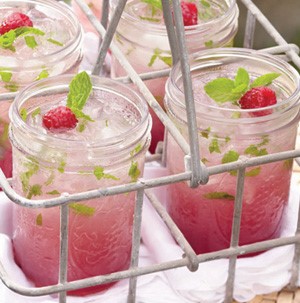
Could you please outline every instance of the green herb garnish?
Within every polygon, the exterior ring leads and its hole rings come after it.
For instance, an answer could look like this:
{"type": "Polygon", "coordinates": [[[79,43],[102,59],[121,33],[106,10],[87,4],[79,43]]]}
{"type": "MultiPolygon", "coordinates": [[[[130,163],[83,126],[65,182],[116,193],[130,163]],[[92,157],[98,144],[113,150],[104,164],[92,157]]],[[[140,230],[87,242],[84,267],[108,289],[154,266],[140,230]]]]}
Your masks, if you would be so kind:
{"type": "Polygon", "coordinates": [[[214,138],[209,145],[209,152],[211,153],[215,152],[216,153],[221,153],[221,152],[218,140],[217,138],[214,138]]]}
{"type": "Polygon", "coordinates": [[[31,199],[34,196],[38,196],[42,195],[42,186],[39,184],[35,184],[31,186],[29,186],[28,192],[26,197],[27,199],[31,199]]]}
{"type": "MultiPolygon", "coordinates": [[[[35,36],[44,36],[45,32],[37,28],[32,27],[28,27],[24,26],[26,27],[19,27],[15,29],[13,29],[2,35],[0,35],[0,46],[1,48],[10,50],[15,53],[15,48],[14,44],[17,38],[24,37],[25,42],[28,47],[32,49],[37,48],[38,44],[36,41],[35,36]]],[[[59,46],[63,46],[64,45],[60,42],[51,38],[46,39],[48,42],[59,46]]]]}
{"type": "Polygon", "coordinates": [[[70,205],[69,203],[69,208],[76,214],[87,216],[93,216],[95,212],[95,208],[93,207],[88,206],[83,204],[77,203],[71,203],[70,205]]]}
{"type": "Polygon", "coordinates": [[[27,115],[27,110],[24,108],[22,108],[20,112],[21,119],[26,122],[28,114],[27,115]]]}
{"type": "Polygon", "coordinates": [[[44,69],[45,70],[42,70],[35,80],[39,80],[44,79],[49,77],[49,72],[48,71],[44,69]]]}
{"type": "Polygon", "coordinates": [[[161,0],[142,0],[142,2],[147,3],[151,10],[152,18],[158,11],[162,11],[162,5],[161,0]]]}
{"type": "Polygon", "coordinates": [[[10,82],[12,77],[12,73],[10,72],[0,71],[0,76],[2,81],[6,83],[10,82]]]}
{"type": "Polygon", "coordinates": [[[243,68],[239,68],[235,77],[234,80],[227,78],[218,78],[207,83],[204,88],[207,95],[215,101],[220,104],[227,102],[230,102],[237,105],[237,101],[251,88],[261,86],[266,86],[272,83],[273,80],[281,75],[277,73],[269,73],[261,76],[257,78],[250,84],[250,78],[248,72],[243,68]]]}
{"type": "Polygon", "coordinates": [[[209,193],[202,195],[207,199],[220,199],[233,200],[236,198],[233,195],[229,194],[226,192],[213,192],[209,193]]]}
{"type": "Polygon", "coordinates": [[[129,177],[131,177],[131,182],[136,182],[140,176],[141,172],[139,168],[138,167],[138,163],[137,161],[133,161],[132,160],[131,165],[128,172],[129,177]]]}
{"type": "Polygon", "coordinates": [[[108,174],[104,172],[104,168],[101,166],[97,166],[95,167],[93,172],[95,176],[98,179],[96,180],[107,179],[118,180],[120,179],[114,176],[115,175],[108,174]]]}
{"type": "Polygon", "coordinates": [[[162,61],[163,62],[168,66],[171,67],[172,65],[172,57],[170,51],[166,52],[167,54],[168,55],[163,55],[164,53],[164,51],[158,48],[156,48],[155,50],[154,48],[154,53],[151,58],[149,63],[148,64],[149,67],[152,67],[154,63],[157,59],[162,61]]]}
{"type": "Polygon", "coordinates": [[[61,193],[57,190],[53,190],[51,191],[46,193],[46,194],[51,195],[58,195],[61,193]]]}
{"type": "Polygon", "coordinates": [[[92,85],[91,80],[87,72],[83,71],[83,72],[77,74],[72,80],[69,86],[70,89],[67,98],[67,107],[69,107],[76,116],[77,118],[81,118],[84,120],[93,121],[89,116],[84,114],[82,111],[92,91],[92,85]]]}
{"type": "Polygon", "coordinates": [[[36,220],[36,225],[38,226],[42,226],[43,222],[42,214],[41,213],[37,215],[36,220]]]}
{"type": "Polygon", "coordinates": [[[65,45],[64,44],[58,41],[51,38],[48,38],[47,41],[55,45],[61,46],[65,45]]]}

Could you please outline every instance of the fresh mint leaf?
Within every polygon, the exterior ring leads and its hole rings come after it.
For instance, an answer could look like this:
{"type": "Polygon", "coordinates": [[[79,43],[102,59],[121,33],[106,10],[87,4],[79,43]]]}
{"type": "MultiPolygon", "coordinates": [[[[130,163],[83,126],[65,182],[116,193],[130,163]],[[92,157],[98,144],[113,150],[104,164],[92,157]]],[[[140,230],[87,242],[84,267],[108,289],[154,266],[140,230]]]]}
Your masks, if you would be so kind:
{"type": "Polygon", "coordinates": [[[19,88],[19,85],[17,83],[11,82],[9,83],[8,83],[4,86],[5,88],[6,89],[11,92],[17,92],[19,88]]]}
{"type": "Polygon", "coordinates": [[[142,146],[140,143],[130,152],[130,156],[132,157],[137,154],[142,150],[142,146]]]}
{"type": "Polygon", "coordinates": [[[253,144],[251,145],[245,149],[244,154],[252,156],[257,156],[255,157],[267,155],[268,153],[266,149],[267,148],[260,148],[256,146],[258,145],[253,145],[253,144]]]}
{"type": "Polygon", "coordinates": [[[44,69],[45,70],[42,70],[35,80],[37,81],[38,80],[44,79],[49,77],[49,72],[48,71],[44,69]]]}
{"type": "Polygon", "coordinates": [[[200,132],[200,135],[204,138],[208,139],[209,135],[211,131],[211,127],[208,127],[208,128],[200,132]]]}
{"type": "Polygon", "coordinates": [[[48,42],[58,46],[63,46],[64,44],[58,41],[51,38],[47,39],[48,42]]]}
{"type": "Polygon", "coordinates": [[[77,74],[72,80],[70,84],[70,88],[67,99],[67,105],[71,110],[75,109],[76,110],[82,110],[86,103],[92,91],[92,85],[91,80],[87,72],[83,71],[83,72],[77,74]]]}
{"type": "Polygon", "coordinates": [[[37,47],[38,45],[36,41],[34,36],[26,36],[24,37],[26,45],[30,48],[33,49],[37,47]]]}
{"type": "Polygon", "coordinates": [[[220,199],[224,200],[222,199],[229,200],[233,200],[236,198],[233,195],[229,194],[226,192],[220,191],[222,192],[213,192],[202,195],[205,197],[203,198],[210,199],[220,199]]]}
{"type": "Polygon", "coordinates": [[[10,82],[12,77],[12,73],[10,72],[0,71],[0,76],[2,81],[6,83],[10,82]]]}
{"type": "Polygon", "coordinates": [[[31,34],[39,36],[44,36],[45,34],[46,33],[37,28],[33,27],[21,27],[14,29],[16,36],[19,37],[25,36],[31,34]]]}
{"type": "Polygon", "coordinates": [[[60,195],[60,192],[57,190],[53,190],[51,191],[46,193],[46,194],[51,195],[60,195]]]}
{"type": "Polygon", "coordinates": [[[210,3],[204,0],[200,0],[200,2],[203,7],[210,8],[211,7],[210,3]]]}
{"type": "MultiPolygon", "coordinates": [[[[233,150],[231,150],[227,152],[223,157],[221,162],[223,163],[221,164],[224,164],[236,161],[238,160],[240,155],[239,154],[239,153],[233,150]]],[[[237,175],[237,171],[235,170],[229,171],[230,175],[235,176],[237,175]]]]}
{"type": "Polygon", "coordinates": [[[83,204],[77,203],[72,203],[68,205],[70,206],[69,207],[75,214],[87,216],[92,216],[94,215],[96,210],[94,209],[96,208],[92,207],[83,204]]]}
{"type": "Polygon", "coordinates": [[[209,152],[211,153],[215,152],[216,153],[221,153],[220,147],[219,144],[218,139],[214,138],[209,145],[209,152]]]}
{"type": "Polygon", "coordinates": [[[212,48],[213,46],[213,40],[209,40],[209,41],[204,42],[205,47],[208,48],[212,48]]]}
{"type": "Polygon", "coordinates": [[[226,154],[225,153],[222,159],[222,164],[233,162],[238,160],[240,155],[239,154],[239,153],[233,150],[228,151],[226,154]]]}
{"type": "Polygon", "coordinates": [[[171,52],[167,52],[167,56],[164,51],[158,48],[156,48],[155,50],[154,48],[154,53],[151,58],[148,64],[149,68],[150,66],[151,68],[157,59],[162,61],[163,62],[168,66],[171,67],[172,65],[172,57],[170,53],[171,52]]]}
{"type": "Polygon", "coordinates": [[[104,172],[104,168],[101,166],[96,166],[94,169],[94,174],[97,179],[97,180],[106,179],[118,180],[120,179],[110,174],[108,174],[104,172]]]}
{"type": "Polygon", "coordinates": [[[255,168],[254,168],[246,172],[245,175],[247,177],[254,177],[258,175],[259,175],[259,174],[261,171],[261,167],[257,167],[255,168]]]}
{"type": "Polygon", "coordinates": [[[269,73],[264,75],[263,75],[257,78],[251,83],[250,87],[252,88],[262,86],[267,86],[271,84],[273,80],[279,77],[281,75],[278,73],[269,73]]]}
{"type": "Polygon", "coordinates": [[[41,109],[42,108],[38,107],[31,113],[32,118],[34,119],[37,115],[41,114],[41,109]]]}
{"type": "Polygon", "coordinates": [[[14,30],[10,30],[10,31],[2,35],[0,35],[0,47],[4,49],[8,49],[12,51],[13,52],[15,52],[15,47],[13,45],[17,37],[15,32],[14,30]]]}
{"type": "Polygon", "coordinates": [[[42,195],[42,186],[39,184],[35,184],[31,186],[29,186],[29,189],[26,197],[27,199],[31,199],[34,196],[38,196],[42,195]]]}
{"type": "Polygon", "coordinates": [[[139,16],[140,19],[143,20],[155,23],[160,23],[161,20],[157,18],[149,17],[139,16]]]}
{"type": "Polygon", "coordinates": [[[250,79],[248,72],[243,68],[238,68],[237,73],[234,80],[234,84],[235,88],[236,88],[242,85],[246,87],[246,89],[249,85],[250,79]]]}
{"type": "Polygon", "coordinates": [[[227,102],[237,101],[238,99],[235,93],[232,92],[235,87],[235,82],[229,78],[225,78],[221,77],[223,78],[218,78],[207,83],[204,87],[206,94],[216,102],[221,104],[227,102]]]}
{"type": "Polygon", "coordinates": [[[138,162],[136,161],[132,161],[129,170],[128,174],[131,178],[131,182],[136,182],[138,179],[141,173],[140,169],[138,167],[138,162]]]}
{"type": "Polygon", "coordinates": [[[61,160],[59,164],[58,168],[57,168],[60,173],[64,173],[66,164],[65,160],[61,160]]]}
{"type": "Polygon", "coordinates": [[[22,119],[22,120],[26,122],[28,114],[26,109],[24,108],[23,107],[20,111],[20,115],[22,119]]]}
{"type": "Polygon", "coordinates": [[[151,6],[153,13],[151,14],[154,14],[156,10],[162,10],[162,5],[161,0],[142,0],[142,2],[146,3],[151,6]]]}
{"type": "Polygon", "coordinates": [[[287,159],[283,161],[283,165],[285,169],[290,170],[292,169],[293,165],[293,159],[287,159]]]}
{"type": "Polygon", "coordinates": [[[93,118],[92,120],[91,117],[85,114],[80,110],[76,108],[71,108],[73,113],[74,113],[77,118],[82,118],[87,121],[94,122],[93,118]]]}
{"type": "Polygon", "coordinates": [[[36,218],[36,225],[38,226],[42,226],[43,224],[43,220],[42,215],[43,214],[39,213],[36,218]]]}

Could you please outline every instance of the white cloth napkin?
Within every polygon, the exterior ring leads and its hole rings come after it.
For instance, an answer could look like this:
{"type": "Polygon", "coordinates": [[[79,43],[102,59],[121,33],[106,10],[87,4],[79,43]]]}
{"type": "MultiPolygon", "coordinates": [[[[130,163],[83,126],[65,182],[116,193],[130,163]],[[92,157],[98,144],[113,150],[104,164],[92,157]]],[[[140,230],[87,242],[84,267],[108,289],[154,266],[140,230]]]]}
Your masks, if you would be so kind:
{"type": "MultiPolygon", "coordinates": [[[[280,290],[289,283],[290,272],[293,256],[293,245],[273,249],[254,257],[238,259],[237,263],[234,294],[235,299],[240,302],[245,302],[250,300],[258,294],[265,294],[280,290]]],[[[170,285],[182,300],[182,302],[190,302],[213,303],[224,302],[225,284],[227,276],[228,264],[228,260],[216,260],[200,264],[198,271],[193,273],[184,268],[179,268],[169,271],[164,271],[170,285]]],[[[181,249],[174,240],[167,228],[161,219],[153,209],[149,201],[145,200],[143,219],[142,240],[150,250],[154,258],[157,263],[180,259],[183,253],[181,249]]],[[[292,185],[289,204],[285,216],[284,225],[282,236],[288,236],[293,235],[296,227],[300,193],[299,186],[292,185]]],[[[162,176],[168,174],[165,168],[147,168],[145,178],[150,178],[162,176]]],[[[164,187],[154,189],[157,196],[162,202],[164,199],[164,187]]]]}

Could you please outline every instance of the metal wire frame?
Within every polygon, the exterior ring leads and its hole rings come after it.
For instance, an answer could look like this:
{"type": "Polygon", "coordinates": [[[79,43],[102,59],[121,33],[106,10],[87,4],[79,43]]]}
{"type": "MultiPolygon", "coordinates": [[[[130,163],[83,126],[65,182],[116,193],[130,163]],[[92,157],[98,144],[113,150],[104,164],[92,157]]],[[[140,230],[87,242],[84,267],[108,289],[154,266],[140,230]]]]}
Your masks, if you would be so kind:
{"type": "MultiPolygon", "coordinates": [[[[59,303],[67,303],[67,291],[129,278],[128,303],[134,303],[137,291],[136,282],[139,276],[185,266],[195,272],[201,262],[229,257],[229,266],[224,303],[231,303],[233,296],[236,260],[238,255],[265,250],[286,245],[295,244],[295,251],[290,286],[295,287],[298,276],[300,249],[300,222],[298,221],[297,230],[294,236],[260,242],[242,246],[238,246],[238,242],[242,207],[242,198],[244,185],[245,169],[249,167],[287,159],[295,159],[299,164],[300,150],[295,150],[238,161],[211,167],[200,166],[198,145],[190,77],[184,40],[183,27],[179,7],[179,0],[174,0],[175,18],[176,28],[168,27],[171,48],[175,61],[180,60],[183,73],[185,79],[184,84],[186,99],[190,139],[191,145],[187,143],[158,104],[142,80],[168,74],[168,70],[160,72],[138,75],[115,45],[112,39],[116,26],[127,0],[120,0],[116,13],[106,31],[104,21],[108,13],[108,0],[104,0],[104,11],[101,25],[89,8],[82,0],[75,0],[102,37],[102,41],[97,62],[93,73],[101,72],[106,52],[109,47],[127,72],[128,76],[118,80],[126,82],[134,82],[163,123],[185,153],[186,171],[179,174],[147,180],[140,179],[137,183],[120,185],[108,188],[103,188],[48,200],[38,200],[32,201],[18,195],[10,186],[9,182],[0,169],[0,184],[7,196],[15,203],[24,207],[37,208],[60,207],[61,226],[60,263],[59,281],[58,285],[35,288],[26,288],[11,280],[2,264],[0,262],[0,278],[6,286],[17,293],[27,296],[38,296],[55,293],[59,293],[59,303]],[[133,245],[130,269],[106,275],[89,278],[71,282],[67,281],[68,203],[127,192],[136,190],[137,194],[133,235],[133,245]],[[235,201],[231,243],[230,248],[197,256],[178,228],[152,192],[151,188],[181,181],[189,181],[191,187],[195,187],[202,183],[206,183],[211,175],[227,172],[233,170],[238,170],[238,174],[236,187],[237,193],[235,201]],[[144,194],[146,195],[154,208],[161,217],[185,253],[181,259],[143,267],[138,266],[142,211],[144,194]]],[[[251,0],[239,0],[244,4],[248,11],[244,43],[244,47],[252,47],[256,20],[260,22],[277,44],[274,48],[260,50],[280,55],[300,68],[299,50],[297,46],[288,44],[251,0]]],[[[171,17],[168,11],[168,1],[162,0],[166,20],[171,17]]],[[[11,94],[1,94],[0,101],[13,95],[11,94]]],[[[155,159],[162,157],[158,154],[155,159]]]]}

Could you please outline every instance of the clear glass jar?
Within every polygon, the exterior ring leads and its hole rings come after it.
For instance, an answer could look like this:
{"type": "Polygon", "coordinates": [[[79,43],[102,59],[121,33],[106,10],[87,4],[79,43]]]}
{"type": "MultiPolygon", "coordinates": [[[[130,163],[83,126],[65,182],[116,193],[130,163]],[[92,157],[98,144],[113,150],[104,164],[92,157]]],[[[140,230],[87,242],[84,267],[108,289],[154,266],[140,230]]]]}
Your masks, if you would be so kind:
{"type": "MultiPolygon", "coordinates": [[[[294,149],[299,116],[300,94],[299,74],[292,66],[276,57],[252,50],[226,48],[199,52],[190,57],[191,74],[194,92],[201,160],[208,166],[218,165],[240,159],[270,154],[294,149]],[[276,92],[278,102],[267,109],[242,109],[238,106],[225,103],[219,105],[205,93],[204,87],[207,82],[220,77],[234,79],[239,67],[246,69],[250,76],[250,81],[264,74],[271,73],[277,73],[281,75],[273,81],[270,87],[276,92]]],[[[210,176],[208,183],[195,189],[190,189],[186,183],[177,183],[169,186],[166,203],[168,211],[187,239],[198,254],[228,248],[230,243],[231,228],[237,177],[236,171],[210,176]]],[[[264,165],[246,168],[246,172],[241,226],[239,244],[242,245],[274,238],[279,236],[281,231],[282,216],[289,199],[290,182],[292,170],[292,159],[279,162],[269,163],[264,165]]],[[[183,135],[188,141],[187,119],[185,108],[181,70],[177,64],[173,69],[167,82],[165,104],[168,114],[183,135]]],[[[172,137],[168,135],[167,146],[167,167],[172,174],[184,171],[184,162],[177,159],[183,159],[183,155],[180,149],[172,137]]]]}
{"type": "MultiPolygon", "coordinates": [[[[168,68],[172,66],[172,60],[169,42],[165,25],[163,21],[162,11],[156,8],[154,15],[152,15],[152,6],[141,0],[129,0],[127,3],[119,23],[114,39],[120,49],[126,56],[128,61],[138,73],[150,72],[168,68]]],[[[194,1],[197,4],[199,16],[197,25],[189,26],[185,26],[185,33],[186,43],[189,53],[193,53],[200,50],[213,47],[232,46],[238,27],[238,19],[239,11],[235,0],[210,0],[205,2],[208,7],[203,6],[202,1],[194,1]]],[[[163,100],[165,93],[165,86],[166,78],[159,78],[145,81],[145,83],[159,103],[163,106],[163,100]]],[[[151,150],[153,152],[158,141],[163,140],[164,129],[163,125],[155,114],[150,109],[153,119],[153,124],[151,150]]],[[[113,55],[111,67],[112,77],[124,76],[124,71],[117,59],[113,55]]],[[[117,1],[112,1],[112,11],[116,5],[117,1]]]]}
{"type": "MultiPolygon", "coordinates": [[[[126,86],[107,78],[92,77],[93,91],[83,111],[95,121],[86,123],[83,131],[76,129],[54,134],[46,130],[41,124],[42,115],[54,106],[65,104],[72,75],[64,75],[39,81],[27,87],[18,94],[10,110],[11,127],[10,136],[13,148],[13,187],[17,193],[32,200],[49,198],[134,182],[143,174],[144,157],[150,143],[151,120],[145,100],[139,95],[126,86]],[[24,112],[26,112],[26,121],[24,121],[24,112]]],[[[122,194],[98,198],[76,203],[69,204],[68,281],[110,273],[130,268],[133,219],[136,191],[122,194]]],[[[13,243],[15,259],[26,275],[38,286],[52,285],[58,283],[59,263],[59,215],[60,211],[59,207],[34,209],[14,204],[13,213],[13,243]]],[[[88,289],[81,289],[71,293],[77,295],[83,295],[109,287],[111,285],[101,285],[88,289]]]]}
{"type": "MultiPolygon", "coordinates": [[[[27,15],[32,22],[33,28],[40,30],[39,34],[35,34],[31,32],[24,36],[18,36],[10,48],[6,48],[4,43],[7,33],[0,35],[0,94],[14,92],[35,81],[44,78],[77,71],[82,58],[82,29],[75,15],[67,5],[53,0],[26,0],[22,1],[4,0],[0,4],[0,20],[4,20],[13,13],[22,13],[27,15]],[[27,39],[33,39],[30,43],[27,39]]],[[[11,177],[11,149],[7,135],[8,125],[9,121],[8,116],[8,111],[12,100],[7,99],[4,101],[0,101],[0,109],[1,113],[0,124],[0,166],[7,177],[11,177]]]]}

